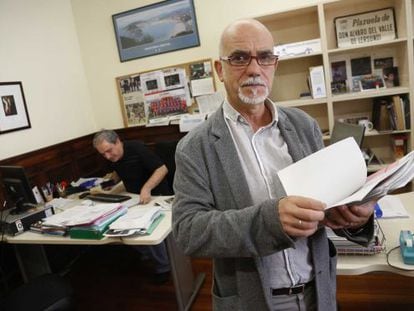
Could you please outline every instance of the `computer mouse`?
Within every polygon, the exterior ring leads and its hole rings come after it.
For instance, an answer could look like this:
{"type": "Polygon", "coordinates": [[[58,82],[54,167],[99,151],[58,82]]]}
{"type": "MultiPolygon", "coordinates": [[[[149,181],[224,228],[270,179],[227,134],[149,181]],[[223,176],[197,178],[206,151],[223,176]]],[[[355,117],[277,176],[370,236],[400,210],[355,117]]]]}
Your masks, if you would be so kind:
{"type": "Polygon", "coordinates": [[[83,192],[85,193],[81,193],[78,197],[79,199],[83,199],[84,198],[90,194],[90,192],[83,192]]]}

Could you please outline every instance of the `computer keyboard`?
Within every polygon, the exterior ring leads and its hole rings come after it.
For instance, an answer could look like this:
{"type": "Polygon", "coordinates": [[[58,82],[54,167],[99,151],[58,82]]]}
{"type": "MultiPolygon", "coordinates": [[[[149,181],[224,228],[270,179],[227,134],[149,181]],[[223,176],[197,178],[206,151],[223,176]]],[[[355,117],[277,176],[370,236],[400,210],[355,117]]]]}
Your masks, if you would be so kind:
{"type": "Polygon", "coordinates": [[[100,193],[96,193],[98,194],[90,194],[86,196],[86,199],[91,199],[89,200],[97,201],[113,203],[123,202],[127,200],[131,199],[131,197],[126,195],[112,194],[100,193]]]}

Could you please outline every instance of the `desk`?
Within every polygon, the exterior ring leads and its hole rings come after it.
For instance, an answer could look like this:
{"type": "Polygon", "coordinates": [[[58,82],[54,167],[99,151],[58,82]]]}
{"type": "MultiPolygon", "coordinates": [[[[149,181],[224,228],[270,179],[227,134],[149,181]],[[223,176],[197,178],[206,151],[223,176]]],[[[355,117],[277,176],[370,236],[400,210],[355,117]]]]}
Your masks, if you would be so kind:
{"type": "MultiPolygon", "coordinates": [[[[195,279],[192,271],[191,260],[177,247],[171,233],[172,219],[171,211],[164,211],[165,216],[156,228],[151,235],[132,238],[104,238],[100,240],[72,239],[68,237],[57,237],[44,235],[28,231],[14,237],[8,236],[6,238],[7,242],[14,244],[19,263],[24,279],[26,280],[34,276],[46,273],[50,273],[50,267],[42,245],[46,244],[65,245],[95,245],[116,244],[139,245],[156,245],[165,240],[167,245],[168,254],[170,259],[171,271],[179,310],[189,310],[193,301],[205,278],[205,274],[199,274],[195,279]]],[[[154,204],[166,197],[157,197],[152,200],[150,204],[154,204]]],[[[127,194],[133,196],[133,194],[127,194]]]]}
{"type": "MultiPolygon", "coordinates": [[[[414,271],[406,271],[397,269],[388,265],[385,252],[380,254],[360,256],[358,255],[344,255],[338,256],[337,269],[337,274],[342,275],[355,275],[373,272],[390,272],[408,276],[414,277],[414,271]]],[[[414,192],[407,193],[401,194],[399,196],[404,206],[410,215],[410,218],[384,219],[379,219],[380,225],[384,233],[385,238],[386,252],[399,245],[399,235],[401,230],[409,230],[414,231],[414,192]]],[[[408,265],[404,264],[401,255],[400,250],[395,250],[390,255],[389,259],[392,264],[400,268],[407,269],[414,269],[414,265],[408,265]]]]}

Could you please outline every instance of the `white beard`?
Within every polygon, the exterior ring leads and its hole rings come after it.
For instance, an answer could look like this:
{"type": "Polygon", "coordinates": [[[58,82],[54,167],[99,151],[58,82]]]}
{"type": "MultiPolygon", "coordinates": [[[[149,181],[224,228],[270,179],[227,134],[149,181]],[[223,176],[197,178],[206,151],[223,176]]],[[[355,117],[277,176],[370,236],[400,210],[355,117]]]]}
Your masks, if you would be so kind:
{"type": "Polygon", "coordinates": [[[263,103],[268,96],[269,94],[269,90],[267,86],[260,77],[255,77],[257,78],[250,78],[243,82],[241,85],[238,90],[238,96],[241,101],[246,104],[253,105],[257,105],[263,103]],[[252,90],[253,93],[252,96],[247,96],[242,93],[242,87],[245,86],[251,85],[252,84],[261,84],[265,87],[265,91],[263,95],[259,96],[257,96],[257,90],[255,89],[252,90]]]}

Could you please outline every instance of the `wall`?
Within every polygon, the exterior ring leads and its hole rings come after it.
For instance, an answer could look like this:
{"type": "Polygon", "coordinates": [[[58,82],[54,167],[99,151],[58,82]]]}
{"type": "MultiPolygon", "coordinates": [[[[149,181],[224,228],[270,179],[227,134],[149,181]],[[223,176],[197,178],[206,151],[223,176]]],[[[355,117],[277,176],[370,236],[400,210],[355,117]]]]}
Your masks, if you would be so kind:
{"type": "Polygon", "coordinates": [[[130,73],[143,71],[204,58],[217,58],[217,46],[221,31],[232,20],[242,17],[252,17],[302,6],[318,2],[318,0],[264,0],[253,2],[249,0],[194,0],[195,3],[201,46],[121,63],[118,56],[111,15],[159,1],[140,0],[0,0],[0,36],[2,40],[0,47],[0,81],[22,81],[31,122],[33,128],[0,135],[0,160],[4,159],[91,133],[102,127],[111,128],[123,128],[121,112],[115,81],[115,77],[130,73]]]}
{"type": "Polygon", "coordinates": [[[194,0],[201,46],[120,63],[119,59],[112,20],[112,15],[118,13],[151,4],[160,1],[138,0],[71,0],[82,53],[92,99],[92,103],[97,122],[99,128],[116,128],[123,127],[122,118],[118,96],[114,78],[123,75],[167,66],[205,58],[217,58],[219,37],[224,27],[232,20],[243,17],[252,17],[272,12],[281,11],[318,2],[310,0],[262,0],[253,2],[249,0],[194,0]]]}
{"type": "Polygon", "coordinates": [[[0,135],[0,159],[26,152],[93,132],[96,128],[94,116],[92,112],[89,92],[83,65],[80,56],[79,46],[71,8],[71,3],[67,0],[38,0],[34,1],[18,0],[0,0],[0,37],[2,42],[0,46],[0,81],[22,81],[29,115],[32,128],[0,135]]]}

